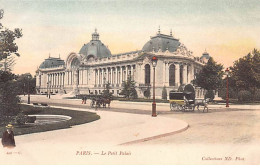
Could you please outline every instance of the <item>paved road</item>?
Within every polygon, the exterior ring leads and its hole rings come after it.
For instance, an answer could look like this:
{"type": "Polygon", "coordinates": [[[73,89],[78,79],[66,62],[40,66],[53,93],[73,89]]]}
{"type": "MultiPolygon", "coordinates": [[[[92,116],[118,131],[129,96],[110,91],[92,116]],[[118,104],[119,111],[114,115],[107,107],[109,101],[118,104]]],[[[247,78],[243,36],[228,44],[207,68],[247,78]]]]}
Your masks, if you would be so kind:
{"type": "Polygon", "coordinates": [[[219,109],[214,112],[208,113],[185,113],[165,114],[164,116],[171,118],[175,118],[183,120],[189,123],[189,129],[184,132],[175,135],[162,138],[145,142],[142,144],[168,144],[172,143],[176,144],[193,143],[216,143],[221,144],[225,143],[242,144],[249,144],[252,142],[256,141],[260,142],[260,110],[255,110],[239,109],[241,110],[233,109],[228,110],[224,109],[219,109]]]}
{"type": "MultiPolygon", "coordinates": [[[[225,108],[225,105],[209,105],[210,109],[208,113],[202,113],[201,111],[189,112],[170,112],[168,104],[157,103],[157,110],[159,114],[165,117],[180,119],[186,121],[190,126],[186,131],[176,134],[123,147],[124,150],[130,150],[132,153],[131,157],[124,158],[120,157],[114,157],[115,160],[111,161],[111,163],[124,163],[169,164],[260,164],[260,158],[259,160],[260,150],[259,144],[260,140],[260,105],[248,106],[250,105],[230,105],[230,108],[225,108]],[[225,160],[226,157],[232,159],[230,160],[225,160]],[[215,159],[223,159],[221,160],[213,160],[215,159]]],[[[113,101],[112,106],[110,110],[122,113],[133,113],[147,115],[151,115],[151,103],[143,103],[123,102],[113,101]]],[[[46,102],[50,104],[82,108],[89,108],[89,104],[85,105],[81,105],[79,100],[62,100],[52,99],[50,100],[42,97],[32,96],[32,101],[42,102],[46,102]]],[[[160,125],[151,125],[151,128],[156,127],[160,127],[160,125]]],[[[22,98],[26,101],[26,96],[22,98]]],[[[94,163],[98,163],[100,158],[94,163]]]]}
{"type": "MultiPolygon", "coordinates": [[[[169,104],[161,103],[157,103],[157,110],[159,114],[165,117],[180,119],[189,123],[189,129],[179,134],[174,135],[150,141],[145,142],[142,144],[165,144],[204,143],[249,143],[253,141],[260,141],[260,106],[258,105],[253,106],[237,105],[233,105],[229,108],[227,108],[223,105],[210,105],[209,108],[210,108],[208,113],[204,113],[201,111],[196,110],[193,112],[179,112],[175,111],[173,112],[169,110],[169,104]]],[[[151,103],[147,103],[143,102],[139,103],[135,102],[129,102],[113,101],[110,109],[102,109],[102,110],[118,112],[151,115],[151,103]]],[[[32,102],[42,102],[47,103],[50,105],[90,109],[89,105],[90,101],[88,99],[87,104],[81,104],[81,100],[71,100],[48,99],[44,96],[32,96],[32,102]]],[[[26,97],[21,97],[25,100],[26,100],[26,97]]]]}

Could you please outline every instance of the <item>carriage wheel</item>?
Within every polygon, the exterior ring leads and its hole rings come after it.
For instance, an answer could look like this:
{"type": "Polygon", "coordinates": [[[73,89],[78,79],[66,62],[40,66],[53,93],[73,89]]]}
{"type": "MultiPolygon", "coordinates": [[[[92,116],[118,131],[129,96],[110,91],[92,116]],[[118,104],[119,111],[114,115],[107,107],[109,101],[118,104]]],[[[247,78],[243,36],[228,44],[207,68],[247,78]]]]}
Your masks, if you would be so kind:
{"type": "Polygon", "coordinates": [[[180,105],[177,105],[177,109],[180,111],[184,111],[185,107],[184,109],[184,106],[180,105]]]}
{"type": "Polygon", "coordinates": [[[92,100],[90,103],[90,107],[93,108],[94,108],[94,102],[92,100]]]}
{"type": "Polygon", "coordinates": [[[172,111],[176,109],[176,104],[174,103],[170,103],[170,110],[172,111]]]}

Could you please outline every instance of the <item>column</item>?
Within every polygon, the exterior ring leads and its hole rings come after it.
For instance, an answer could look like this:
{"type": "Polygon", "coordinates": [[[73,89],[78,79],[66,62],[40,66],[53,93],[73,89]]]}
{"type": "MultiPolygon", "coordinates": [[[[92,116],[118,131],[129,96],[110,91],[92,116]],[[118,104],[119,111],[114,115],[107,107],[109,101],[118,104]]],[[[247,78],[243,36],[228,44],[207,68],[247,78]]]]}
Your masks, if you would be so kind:
{"type": "Polygon", "coordinates": [[[79,76],[78,83],[81,84],[82,83],[81,78],[82,74],[82,70],[78,70],[78,78],[79,76]]]}
{"type": "Polygon", "coordinates": [[[194,80],[195,79],[194,74],[194,65],[192,63],[191,66],[190,70],[191,74],[190,72],[191,76],[190,80],[194,80]]]}
{"type": "Polygon", "coordinates": [[[97,83],[97,70],[95,68],[94,72],[94,76],[95,80],[94,84],[96,85],[97,83]]]}
{"type": "Polygon", "coordinates": [[[63,75],[62,82],[63,80],[62,85],[62,86],[66,85],[64,84],[65,78],[65,72],[61,73],[63,74],[62,77],[63,75]]]}
{"type": "Polygon", "coordinates": [[[187,84],[187,64],[184,64],[183,67],[183,84],[187,84]]]}
{"type": "Polygon", "coordinates": [[[66,72],[67,79],[66,83],[67,81],[67,85],[69,85],[70,76],[69,75],[69,71],[66,72]]]}
{"type": "Polygon", "coordinates": [[[55,85],[55,73],[53,73],[53,88],[55,85]]]}
{"type": "Polygon", "coordinates": [[[110,82],[109,81],[109,71],[107,67],[106,69],[106,83],[110,82]]]}
{"type": "Polygon", "coordinates": [[[70,73],[71,77],[71,83],[70,81],[71,85],[73,85],[73,78],[74,80],[73,76],[73,72],[72,69],[70,73]]]}
{"type": "Polygon", "coordinates": [[[131,70],[131,75],[130,73],[132,80],[134,76],[132,75],[134,74],[133,70],[133,66],[132,64],[130,68],[131,70]]]}
{"type": "Polygon", "coordinates": [[[115,79],[115,84],[118,84],[118,68],[116,66],[115,69],[116,67],[115,72],[116,70],[115,79]]]}
{"type": "Polygon", "coordinates": [[[175,63],[175,82],[179,88],[180,85],[180,64],[179,63],[175,63]]]}
{"type": "Polygon", "coordinates": [[[100,77],[98,76],[100,76],[99,72],[100,74],[99,69],[97,69],[97,83],[99,86],[100,82],[100,77]]]}
{"type": "Polygon", "coordinates": [[[101,84],[103,84],[104,72],[103,68],[102,70],[101,68],[101,84]]]}
{"type": "Polygon", "coordinates": [[[59,77],[58,79],[58,73],[56,73],[56,88],[57,88],[59,84],[59,79],[58,81],[59,77]]]}
{"type": "Polygon", "coordinates": [[[111,73],[110,78],[111,84],[114,84],[113,77],[113,68],[111,66],[110,71],[110,75],[111,73]]]}
{"type": "Polygon", "coordinates": [[[129,66],[127,64],[126,69],[126,74],[125,79],[126,81],[129,76],[129,66]]]}
{"type": "Polygon", "coordinates": [[[120,82],[122,85],[123,81],[123,65],[121,68],[121,77],[120,82]]]}
{"type": "Polygon", "coordinates": [[[192,79],[193,81],[192,75],[192,71],[191,73],[192,69],[192,68],[190,64],[188,66],[188,83],[191,83],[192,79]]]}

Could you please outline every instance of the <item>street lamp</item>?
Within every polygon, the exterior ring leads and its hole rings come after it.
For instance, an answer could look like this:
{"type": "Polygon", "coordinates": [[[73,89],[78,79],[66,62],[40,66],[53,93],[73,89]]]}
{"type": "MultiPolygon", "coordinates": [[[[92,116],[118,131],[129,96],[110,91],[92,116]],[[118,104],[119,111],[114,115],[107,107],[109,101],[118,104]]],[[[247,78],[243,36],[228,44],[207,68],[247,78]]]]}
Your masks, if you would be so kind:
{"type": "Polygon", "coordinates": [[[156,117],[157,116],[156,112],[156,108],[155,95],[155,68],[157,64],[157,60],[158,60],[154,55],[152,58],[153,73],[153,96],[152,111],[152,117],[156,117]]]}
{"type": "Polygon", "coordinates": [[[28,75],[28,100],[27,104],[30,104],[30,88],[29,90],[30,84],[30,79],[28,75]]]}
{"type": "Polygon", "coordinates": [[[49,91],[47,93],[49,99],[50,99],[51,93],[51,81],[48,82],[49,87],[49,91]]]}
{"type": "Polygon", "coordinates": [[[226,107],[229,107],[229,97],[228,84],[229,73],[230,73],[229,69],[228,68],[225,70],[225,74],[227,75],[226,90],[226,107]]]}
{"type": "Polygon", "coordinates": [[[23,93],[25,97],[25,84],[24,82],[23,93]]]}
{"type": "Polygon", "coordinates": [[[46,93],[47,98],[51,99],[50,98],[51,91],[50,87],[51,81],[47,82],[47,95],[46,93]]]}
{"type": "Polygon", "coordinates": [[[46,95],[48,99],[48,88],[49,82],[47,82],[47,92],[46,95]]]}

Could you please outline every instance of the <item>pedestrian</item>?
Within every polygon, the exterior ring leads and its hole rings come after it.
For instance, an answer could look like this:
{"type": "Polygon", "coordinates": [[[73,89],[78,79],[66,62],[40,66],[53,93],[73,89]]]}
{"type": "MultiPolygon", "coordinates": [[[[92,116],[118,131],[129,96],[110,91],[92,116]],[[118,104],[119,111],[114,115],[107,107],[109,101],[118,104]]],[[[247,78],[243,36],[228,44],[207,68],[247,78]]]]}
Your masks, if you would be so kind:
{"type": "Polygon", "coordinates": [[[16,146],[15,144],[14,135],[13,130],[12,132],[13,126],[10,124],[9,123],[6,127],[7,130],[3,133],[2,139],[2,143],[3,147],[12,148],[16,146]]]}
{"type": "Polygon", "coordinates": [[[84,104],[84,95],[82,98],[82,104],[84,104]]]}
{"type": "Polygon", "coordinates": [[[84,104],[86,104],[87,98],[88,97],[84,96],[84,104]]]}

